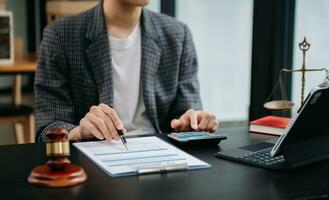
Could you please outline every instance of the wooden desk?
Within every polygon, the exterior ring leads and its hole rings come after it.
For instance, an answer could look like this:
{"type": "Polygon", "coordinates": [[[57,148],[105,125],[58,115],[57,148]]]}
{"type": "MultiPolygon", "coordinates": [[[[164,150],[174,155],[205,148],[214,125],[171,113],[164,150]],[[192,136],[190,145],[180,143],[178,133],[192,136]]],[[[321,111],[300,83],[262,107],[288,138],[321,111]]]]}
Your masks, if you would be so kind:
{"type": "Polygon", "coordinates": [[[21,88],[22,82],[20,74],[33,73],[35,73],[37,67],[36,58],[32,56],[33,57],[25,58],[20,60],[16,60],[14,64],[10,65],[1,65],[0,68],[0,75],[14,75],[13,82],[13,94],[12,99],[15,104],[21,104],[22,100],[21,88]]]}
{"type": "Polygon", "coordinates": [[[18,60],[12,65],[1,65],[0,68],[0,75],[6,74],[10,74],[14,75],[17,74],[30,73],[34,73],[37,67],[36,60],[35,58],[28,58],[26,59],[18,60]]]}
{"type": "MultiPolygon", "coordinates": [[[[0,156],[1,160],[0,171],[0,177],[1,199],[15,199],[19,200],[26,199],[109,199],[113,200],[120,199],[148,199],[152,200],[173,199],[203,200],[212,199],[260,199],[316,199],[329,197],[329,161],[290,172],[275,172],[214,157],[214,153],[222,149],[226,149],[249,144],[276,137],[256,134],[249,134],[247,126],[239,128],[223,129],[218,132],[228,134],[228,139],[223,141],[219,146],[184,147],[183,150],[212,165],[210,169],[162,174],[154,174],[130,177],[114,178],[110,177],[75,148],[71,146],[71,161],[83,166],[88,176],[87,182],[79,186],[57,189],[51,189],[29,185],[26,180],[32,168],[45,162],[45,144],[31,144],[4,146],[0,147],[0,156]]],[[[166,140],[165,136],[160,137],[166,140]]]]}

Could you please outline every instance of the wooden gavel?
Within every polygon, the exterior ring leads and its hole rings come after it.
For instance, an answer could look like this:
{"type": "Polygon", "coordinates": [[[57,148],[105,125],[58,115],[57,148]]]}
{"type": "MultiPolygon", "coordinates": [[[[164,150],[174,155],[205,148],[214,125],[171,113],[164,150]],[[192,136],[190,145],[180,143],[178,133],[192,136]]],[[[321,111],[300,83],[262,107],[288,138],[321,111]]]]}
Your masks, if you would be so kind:
{"type": "Polygon", "coordinates": [[[80,166],[72,164],[68,158],[70,155],[70,147],[69,142],[67,138],[68,132],[66,129],[56,128],[49,131],[46,136],[46,152],[48,160],[47,164],[45,164],[35,167],[31,172],[28,178],[28,182],[32,184],[50,187],[63,187],[76,185],[86,181],[87,177],[85,172],[80,166]]]}

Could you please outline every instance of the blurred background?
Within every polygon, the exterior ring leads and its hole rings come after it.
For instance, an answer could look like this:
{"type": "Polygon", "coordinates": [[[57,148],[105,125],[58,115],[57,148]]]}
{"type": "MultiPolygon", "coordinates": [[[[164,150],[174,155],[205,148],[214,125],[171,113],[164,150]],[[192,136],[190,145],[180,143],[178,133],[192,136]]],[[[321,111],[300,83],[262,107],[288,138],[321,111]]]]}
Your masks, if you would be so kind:
{"type": "MultiPolygon", "coordinates": [[[[270,114],[262,106],[272,90],[276,82],[281,68],[301,68],[302,54],[298,47],[298,43],[306,37],[311,46],[307,54],[306,64],[310,67],[321,68],[328,68],[329,60],[329,0],[312,1],[308,0],[151,0],[147,8],[157,12],[169,15],[187,24],[192,32],[199,60],[199,76],[201,87],[201,96],[205,110],[215,113],[221,123],[221,127],[242,126],[247,126],[249,121],[270,114]]],[[[42,30],[49,23],[64,16],[71,15],[95,6],[100,1],[86,0],[0,0],[0,9],[13,12],[13,21],[15,61],[12,65],[19,63],[35,64],[35,59],[42,36],[42,30]]],[[[33,80],[34,76],[33,71],[21,73],[1,73],[2,66],[0,62],[0,103],[6,103],[14,100],[13,93],[20,89],[22,94],[20,103],[34,108],[33,80]],[[17,75],[23,78],[17,83],[17,75]]],[[[284,114],[288,116],[294,113],[299,106],[300,98],[300,74],[288,74],[285,78],[285,83],[288,99],[292,99],[296,105],[292,111],[284,114]]],[[[17,135],[15,135],[15,121],[4,122],[0,121],[0,145],[17,143],[17,135]]],[[[306,91],[322,82],[325,74],[317,72],[307,73],[306,82],[306,91]]],[[[276,92],[273,98],[280,98],[280,93],[276,92]]]]}

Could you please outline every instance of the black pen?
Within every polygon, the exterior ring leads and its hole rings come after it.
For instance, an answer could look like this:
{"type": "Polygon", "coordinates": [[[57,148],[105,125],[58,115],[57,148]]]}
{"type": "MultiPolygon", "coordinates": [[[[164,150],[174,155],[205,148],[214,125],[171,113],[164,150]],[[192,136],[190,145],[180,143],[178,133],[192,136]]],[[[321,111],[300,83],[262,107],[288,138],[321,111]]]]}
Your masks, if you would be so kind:
{"type": "Polygon", "coordinates": [[[127,151],[128,151],[127,142],[122,130],[117,130],[118,134],[119,135],[122,142],[126,150],[127,151]]]}

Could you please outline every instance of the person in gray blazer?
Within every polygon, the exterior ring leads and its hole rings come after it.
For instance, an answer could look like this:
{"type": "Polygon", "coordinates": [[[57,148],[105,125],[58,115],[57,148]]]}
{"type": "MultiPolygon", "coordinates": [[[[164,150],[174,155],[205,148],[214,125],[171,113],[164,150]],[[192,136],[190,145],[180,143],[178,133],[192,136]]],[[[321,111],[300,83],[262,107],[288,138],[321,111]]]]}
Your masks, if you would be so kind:
{"type": "Polygon", "coordinates": [[[142,7],[148,4],[150,0],[103,0],[94,8],[73,16],[66,17],[47,26],[44,30],[43,38],[39,50],[38,65],[35,78],[36,119],[37,132],[36,141],[45,141],[45,135],[51,128],[66,128],[69,132],[68,139],[73,140],[95,137],[99,139],[115,140],[119,139],[117,130],[121,130],[128,135],[177,131],[189,131],[193,130],[214,132],[218,127],[218,122],[215,115],[202,111],[197,74],[198,68],[196,52],[188,26],[168,16],[152,12],[142,7]]]}

